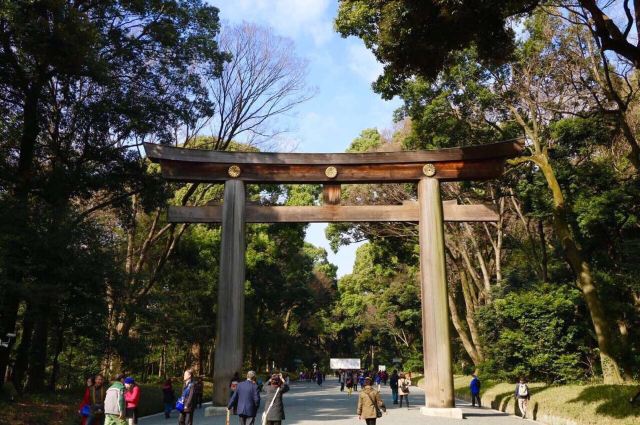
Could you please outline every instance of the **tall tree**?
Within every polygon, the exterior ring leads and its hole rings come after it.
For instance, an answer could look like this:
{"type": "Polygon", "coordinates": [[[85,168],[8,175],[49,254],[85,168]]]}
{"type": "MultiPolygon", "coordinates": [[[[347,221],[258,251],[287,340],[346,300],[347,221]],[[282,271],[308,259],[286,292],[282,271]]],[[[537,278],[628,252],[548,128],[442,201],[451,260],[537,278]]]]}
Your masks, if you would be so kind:
{"type": "Polygon", "coordinates": [[[310,99],[315,92],[307,85],[308,64],[306,60],[295,54],[296,47],[293,40],[276,35],[270,27],[245,22],[241,24],[224,26],[219,37],[220,48],[231,53],[233,60],[225,66],[219,78],[208,79],[207,84],[212,99],[217,109],[208,124],[212,127],[212,150],[226,150],[232,140],[242,136],[244,143],[255,144],[272,139],[287,129],[278,120],[281,116],[293,112],[296,106],[310,99]]]}
{"type": "MultiPolygon", "coordinates": [[[[221,150],[242,150],[253,149],[285,130],[278,125],[278,120],[312,95],[307,85],[307,62],[295,54],[295,47],[292,40],[275,35],[271,29],[253,24],[244,23],[237,26],[225,27],[217,39],[221,49],[228,53],[231,59],[223,64],[221,74],[211,72],[212,64],[199,64],[195,69],[206,88],[206,98],[213,108],[205,115],[189,112],[190,121],[174,132],[172,143],[187,147],[221,150]],[[243,138],[244,144],[233,143],[243,138]],[[211,136],[202,136],[210,129],[211,136]]],[[[125,267],[128,278],[127,283],[121,292],[119,306],[115,306],[110,327],[110,338],[115,343],[119,339],[127,337],[136,319],[136,311],[142,309],[149,291],[160,281],[162,271],[176,248],[188,225],[164,222],[163,208],[158,207],[148,216],[138,198],[133,197],[131,208],[133,219],[124,224],[127,230],[125,267]]],[[[212,185],[192,184],[177,192],[173,202],[179,205],[195,205],[210,202],[220,202],[219,193],[212,189],[212,185]]],[[[105,366],[111,357],[110,353],[105,358],[105,366]]]]}
{"type": "MultiPolygon", "coordinates": [[[[42,258],[32,248],[48,234],[39,230],[45,225],[53,231],[67,221],[86,219],[92,213],[120,202],[145,187],[144,168],[133,148],[144,138],[169,140],[171,128],[212,109],[200,80],[193,77],[188,63],[209,63],[211,72],[218,73],[226,56],[218,51],[215,39],[218,31],[217,9],[197,0],[182,1],[172,0],[135,2],[123,1],[24,1],[0,2],[0,112],[4,118],[0,126],[1,172],[2,230],[6,246],[0,250],[5,255],[2,284],[1,333],[15,329],[19,302],[26,302],[25,323],[21,336],[17,364],[44,364],[50,304],[55,303],[56,288],[69,282],[51,282],[56,277],[35,273],[42,258]],[[48,287],[53,298],[47,298],[44,292],[48,287]],[[36,212],[45,212],[46,218],[36,212]]],[[[36,373],[28,383],[34,390],[42,387],[42,373],[36,373]]],[[[6,353],[5,349],[0,355],[0,370],[6,365],[6,353]]]]}
{"type": "Polygon", "coordinates": [[[509,59],[514,49],[515,32],[513,26],[513,19],[529,14],[541,6],[560,6],[590,28],[601,49],[606,52],[612,52],[630,62],[636,69],[640,69],[640,44],[633,30],[637,33],[640,26],[639,12],[640,4],[637,0],[604,1],[590,0],[514,0],[506,1],[492,0],[432,1],[410,0],[341,0],[336,23],[337,29],[343,36],[354,35],[359,37],[384,65],[384,72],[373,86],[386,97],[399,93],[403,82],[416,74],[431,80],[436,77],[439,71],[452,63],[454,53],[475,46],[481,59],[500,64],[509,59]],[[623,18],[617,19],[622,14],[623,18]]]}

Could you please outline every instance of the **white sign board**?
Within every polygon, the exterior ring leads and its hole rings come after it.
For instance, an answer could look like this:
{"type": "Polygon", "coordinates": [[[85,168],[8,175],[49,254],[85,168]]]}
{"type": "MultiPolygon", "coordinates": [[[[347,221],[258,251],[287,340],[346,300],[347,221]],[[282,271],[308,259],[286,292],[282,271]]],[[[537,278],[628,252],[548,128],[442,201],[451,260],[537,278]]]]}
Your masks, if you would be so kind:
{"type": "Polygon", "coordinates": [[[379,371],[386,371],[386,365],[379,365],[378,368],[379,371]]]}
{"type": "Polygon", "coordinates": [[[360,363],[360,359],[348,359],[330,358],[330,368],[335,370],[340,369],[361,369],[360,363]]]}

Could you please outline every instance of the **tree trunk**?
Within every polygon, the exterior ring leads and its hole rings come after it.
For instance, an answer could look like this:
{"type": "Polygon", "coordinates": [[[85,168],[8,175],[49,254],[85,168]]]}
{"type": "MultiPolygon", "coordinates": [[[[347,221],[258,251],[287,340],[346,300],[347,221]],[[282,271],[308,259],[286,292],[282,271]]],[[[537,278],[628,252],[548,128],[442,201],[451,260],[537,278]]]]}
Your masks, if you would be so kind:
{"type": "Polygon", "coordinates": [[[478,366],[480,362],[477,351],[474,346],[462,323],[457,311],[457,307],[455,301],[451,295],[451,291],[449,291],[448,300],[451,315],[451,319],[454,326],[458,334],[463,346],[469,357],[475,366],[478,366]]]}
{"type": "Polygon", "coordinates": [[[554,202],[553,222],[555,231],[563,247],[567,261],[576,276],[576,284],[581,291],[588,307],[600,352],[600,358],[604,381],[608,384],[617,384],[623,381],[618,363],[614,358],[611,324],[607,317],[597,291],[597,286],[592,273],[590,264],[584,255],[579,244],[575,240],[569,224],[566,218],[567,209],[562,191],[551,166],[546,156],[541,154],[535,154],[535,162],[540,168],[545,177],[553,196],[554,202]]]}
{"type": "Polygon", "coordinates": [[[32,340],[31,349],[29,359],[27,391],[32,392],[42,392],[45,388],[45,372],[47,361],[48,338],[49,326],[48,309],[44,308],[39,312],[37,319],[32,340]]]}
{"type": "Polygon", "coordinates": [[[28,358],[30,350],[34,325],[33,308],[30,302],[27,306],[22,323],[22,332],[20,338],[20,343],[16,352],[16,359],[14,369],[13,382],[17,390],[21,392],[23,388],[23,383],[28,365],[28,358]]]}
{"type": "Polygon", "coordinates": [[[540,218],[538,221],[538,231],[540,239],[541,251],[541,277],[543,282],[548,282],[548,261],[546,244],[546,240],[544,230],[543,222],[540,218]]]}
{"type": "MultiPolygon", "coordinates": [[[[3,294],[3,299],[0,305],[2,309],[0,311],[0,339],[5,339],[8,333],[15,333],[19,303],[19,299],[17,293],[14,291],[5,291],[3,294]]],[[[4,383],[5,375],[9,362],[10,349],[11,344],[8,349],[0,349],[0,390],[4,383]]],[[[16,340],[11,340],[10,344],[14,342],[16,340]]]]}
{"type": "Polygon", "coordinates": [[[484,361],[484,352],[475,319],[475,313],[478,306],[477,301],[474,304],[473,298],[470,294],[473,288],[467,277],[466,271],[462,270],[460,274],[462,289],[463,287],[463,293],[465,297],[466,320],[471,338],[471,340],[476,350],[478,358],[478,364],[484,361]]]}
{"type": "Polygon", "coordinates": [[[58,326],[56,334],[56,343],[55,352],[52,365],[52,369],[49,383],[48,387],[50,391],[55,391],[58,379],[59,371],[59,357],[64,347],[64,327],[61,322],[58,326]]]}
{"type": "Polygon", "coordinates": [[[191,368],[196,376],[201,375],[202,371],[202,347],[200,341],[192,342],[191,349],[191,368]]]}

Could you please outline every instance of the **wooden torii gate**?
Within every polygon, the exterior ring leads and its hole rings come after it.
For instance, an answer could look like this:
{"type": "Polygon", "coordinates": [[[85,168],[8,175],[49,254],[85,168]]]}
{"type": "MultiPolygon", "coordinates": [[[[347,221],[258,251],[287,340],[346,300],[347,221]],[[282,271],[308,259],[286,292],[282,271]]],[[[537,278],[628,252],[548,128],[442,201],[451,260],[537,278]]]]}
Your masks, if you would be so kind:
{"type": "Polygon", "coordinates": [[[426,392],[426,404],[423,414],[462,418],[461,410],[455,408],[449,328],[449,318],[444,246],[444,221],[497,221],[497,213],[485,205],[463,205],[441,200],[440,182],[468,180],[485,180],[499,177],[503,172],[506,159],[517,156],[523,148],[519,142],[509,141],[487,145],[426,151],[321,154],[229,152],[179,148],[145,143],[144,148],[149,159],[160,164],[163,177],[172,181],[188,182],[225,183],[224,200],[222,206],[169,206],[168,217],[169,222],[222,223],[222,231],[214,379],[214,405],[225,406],[229,396],[228,384],[234,372],[242,370],[243,360],[244,288],[245,274],[245,223],[310,222],[418,222],[419,230],[423,344],[426,392]],[[308,207],[248,205],[245,200],[245,185],[261,183],[292,184],[322,184],[324,205],[308,207]],[[340,206],[341,184],[362,184],[367,183],[418,183],[418,201],[401,205],[340,206]]]}

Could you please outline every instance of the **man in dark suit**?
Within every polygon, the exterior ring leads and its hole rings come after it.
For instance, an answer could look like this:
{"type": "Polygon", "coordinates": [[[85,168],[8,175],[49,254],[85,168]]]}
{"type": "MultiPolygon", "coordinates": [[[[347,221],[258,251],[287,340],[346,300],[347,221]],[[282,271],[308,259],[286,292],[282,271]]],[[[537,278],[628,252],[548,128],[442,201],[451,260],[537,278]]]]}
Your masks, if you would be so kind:
{"type": "Polygon", "coordinates": [[[247,379],[243,382],[239,383],[236,390],[229,401],[228,408],[230,410],[235,408],[239,417],[239,421],[240,425],[254,425],[255,419],[260,403],[260,397],[257,385],[255,382],[256,373],[250,370],[247,374],[247,379]]]}

